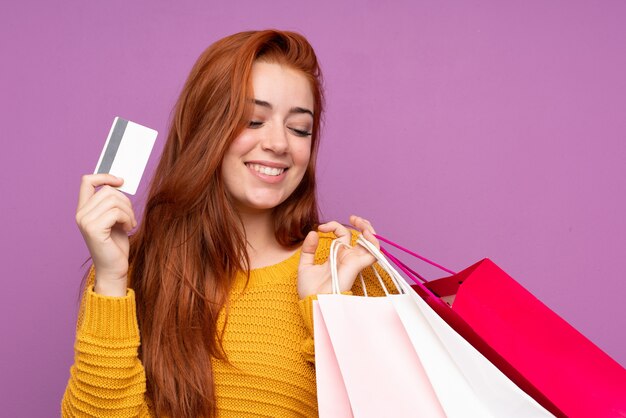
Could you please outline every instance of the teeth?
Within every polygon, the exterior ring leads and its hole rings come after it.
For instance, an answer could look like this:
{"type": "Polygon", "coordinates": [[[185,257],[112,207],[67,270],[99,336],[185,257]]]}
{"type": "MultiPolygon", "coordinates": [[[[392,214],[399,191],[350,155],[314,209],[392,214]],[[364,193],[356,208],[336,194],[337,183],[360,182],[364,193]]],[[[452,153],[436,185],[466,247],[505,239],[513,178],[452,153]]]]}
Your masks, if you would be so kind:
{"type": "Polygon", "coordinates": [[[260,173],[271,176],[277,176],[283,173],[285,169],[283,168],[274,168],[261,165],[257,164],[246,164],[249,165],[247,166],[260,173]]]}

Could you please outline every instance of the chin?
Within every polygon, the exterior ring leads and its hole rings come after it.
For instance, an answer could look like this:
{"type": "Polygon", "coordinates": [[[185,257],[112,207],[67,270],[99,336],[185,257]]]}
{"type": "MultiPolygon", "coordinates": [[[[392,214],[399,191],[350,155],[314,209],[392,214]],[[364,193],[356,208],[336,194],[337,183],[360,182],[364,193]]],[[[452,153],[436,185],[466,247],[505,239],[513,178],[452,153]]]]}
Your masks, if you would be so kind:
{"type": "Polygon", "coordinates": [[[280,204],[253,204],[255,205],[250,205],[248,206],[250,209],[262,211],[272,210],[278,206],[280,204]]]}
{"type": "Polygon", "coordinates": [[[268,211],[274,209],[286,201],[293,192],[289,190],[279,191],[278,190],[270,191],[265,190],[261,193],[257,193],[241,194],[238,199],[235,200],[237,209],[243,211],[257,211],[255,212],[268,211]]]}
{"type": "Polygon", "coordinates": [[[273,200],[253,201],[243,202],[239,205],[241,208],[256,211],[266,211],[274,209],[287,199],[277,199],[273,200]]]}

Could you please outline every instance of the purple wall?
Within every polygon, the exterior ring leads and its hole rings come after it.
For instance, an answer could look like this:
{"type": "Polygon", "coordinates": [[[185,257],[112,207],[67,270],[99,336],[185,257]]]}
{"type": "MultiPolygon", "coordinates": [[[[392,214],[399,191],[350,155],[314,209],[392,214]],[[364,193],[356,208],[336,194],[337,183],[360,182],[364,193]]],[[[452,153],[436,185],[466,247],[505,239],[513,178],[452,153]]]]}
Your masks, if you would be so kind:
{"type": "MultiPolygon", "coordinates": [[[[62,6],[42,1],[5,3],[0,12],[0,98],[1,138],[2,290],[0,294],[0,400],[4,416],[45,417],[56,415],[71,365],[77,295],[87,251],[73,220],[80,176],[93,170],[114,115],[126,117],[159,130],[157,155],[163,144],[169,113],[196,56],[215,39],[240,30],[275,27],[304,32],[316,48],[325,72],[328,104],[319,175],[324,217],[345,220],[352,211],[370,219],[378,230],[456,270],[489,256],[620,363],[626,365],[624,296],[626,292],[626,76],[626,5],[620,1],[399,2],[384,5],[380,2],[291,1],[183,2],[155,1],[62,2],[62,6]]],[[[133,200],[141,207],[142,192],[133,200]]]]}

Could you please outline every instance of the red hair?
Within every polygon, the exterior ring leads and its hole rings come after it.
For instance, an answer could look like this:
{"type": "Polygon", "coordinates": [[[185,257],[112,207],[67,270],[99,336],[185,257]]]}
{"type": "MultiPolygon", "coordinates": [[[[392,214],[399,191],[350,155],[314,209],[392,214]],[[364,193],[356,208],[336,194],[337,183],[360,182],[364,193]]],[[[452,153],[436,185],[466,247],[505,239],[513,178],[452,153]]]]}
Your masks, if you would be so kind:
{"type": "Polygon", "coordinates": [[[251,111],[250,100],[253,96],[250,74],[255,61],[278,63],[302,72],[309,80],[314,98],[314,114],[311,156],[304,178],[291,196],[274,210],[275,236],[281,245],[289,247],[302,242],[308,231],[316,228],[319,220],[315,189],[315,167],[323,102],[320,70],[314,51],[305,38],[297,33],[269,30],[239,33],[219,40],[203,52],[192,69],[175,107],[167,141],[150,187],[141,226],[131,238],[130,262],[132,266],[131,281],[136,294],[137,312],[142,338],[140,353],[147,377],[148,394],[157,416],[208,417],[215,415],[215,397],[211,357],[225,358],[221,345],[221,335],[216,324],[219,312],[226,304],[233,277],[237,271],[248,271],[246,240],[240,219],[227,193],[220,173],[223,157],[231,143],[247,126],[251,111]]]}

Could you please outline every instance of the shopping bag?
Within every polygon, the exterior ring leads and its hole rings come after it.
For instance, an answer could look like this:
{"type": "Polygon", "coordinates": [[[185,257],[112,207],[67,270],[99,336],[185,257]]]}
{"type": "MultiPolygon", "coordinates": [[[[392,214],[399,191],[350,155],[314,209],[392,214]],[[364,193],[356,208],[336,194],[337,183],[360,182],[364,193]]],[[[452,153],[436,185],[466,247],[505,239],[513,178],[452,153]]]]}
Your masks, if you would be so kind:
{"type": "Polygon", "coordinates": [[[323,418],[346,417],[354,417],[352,411],[337,359],[333,350],[329,335],[322,315],[319,308],[317,301],[313,301],[314,338],[315,346],[316,378],[319,416],[323,418]]]}
{"type": "MultiPolygon", "coordinates": [[[[523,374],[512,366],[507,359],[493,348],[460,316],[450,308],[450,302],[452,298],[446,296],[447,302],[443,301],[444,297],[440,298],[418,280],[425,280],[411,269],[383,248],[381,246],[381,251],[408,276],[414,281],[412,288],[438,315],[493,364],[497,367],[519,387],[531,396],[545,408],[553,414],[559,417],[566,417],[565,413],[560,409],[546,396],[523,374]]],[[[428,263],[436,264],[427,260],[428,263]]]]}
{"type": "Polygon", "coordinates": [[[318,295],[318,301],[314,306],[314,321],[319,417],[371,416],[416,417],[444,416],[452,417],[546,417],[551,415],[521,390],[432,311],[370,243],[360,237],[357,241],[375,255],[379,263],[399,289],[399,294],[389,295],[380,276],[380,282],[387,296],[372,298],[340,295],[335,281],[336,273],[334,262],[336,251],[332,244],[330,259],[334,295],[318,295]]]}
{"type": "Polygon", "coordinates": [[[314,328],[319,414],[321,418],[338,417],[399,417],[446,417],[425,373],[422,365],[390,300],[384,297],[364,297],[339,294],[335,260],[338,241],[333,241],[330,254],[331,274],[333,278],[333,294],[320,294],[314,304],[314,328]]]}
{"type": "MultiPolygon", "coordinates": [[[[559,416],[580,417],[626,417],[626,370],[541,302],[489,259],[485,259],[456,274],[422,284],[414,271],[387,252],[383,250],[396,265],[414,280],[417,293],[448,323],[523,389],[549,410],[559,416]],[[444,303],[441,298],[451,301],[451,307],[444,303]]],[[[430,261],[380,236],[383,241],[435,265],[430,261]]]]}
{"type": "Polygon", "coordinates": [[[442,406],[448,417],[499,417],[516,418],[547,417],[552,415],[516,385],[444,321],[414,292],[410,286],[389,263],[378,249],[360,236],[356,242],[368,249],[376,258],[380,266],[386,271],[401,290],[401,295],[388,295],[400,317],[442,406]]]}

